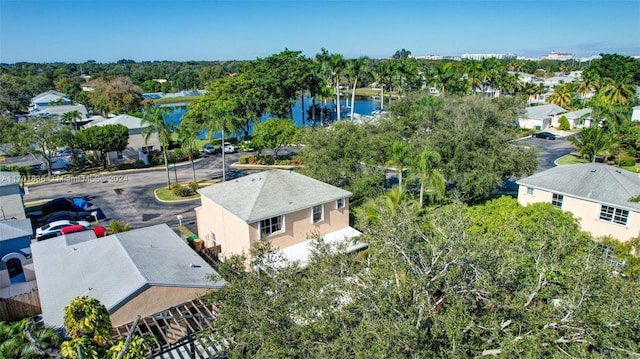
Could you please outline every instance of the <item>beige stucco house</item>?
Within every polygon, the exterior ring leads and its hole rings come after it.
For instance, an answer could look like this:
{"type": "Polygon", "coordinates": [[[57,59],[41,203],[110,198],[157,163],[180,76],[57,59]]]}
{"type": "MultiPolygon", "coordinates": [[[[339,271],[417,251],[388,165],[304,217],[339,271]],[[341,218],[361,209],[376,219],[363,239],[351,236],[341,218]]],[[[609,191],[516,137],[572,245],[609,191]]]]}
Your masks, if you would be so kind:
{"type": "Polygon", "coordinates": [[[623,242],[631,239],[640,236],[640,202],[631,200],[640,196],[640,174],[633,173],[601,163],[582,164],[558,166],[519,180],[518,202],[523,205],[539,202],[547,202],[562,210],[571,212],[578,219],[583,230],[590,232],[593,236],[602,236],[609,235],[623,242]]]}
{"type": "Polygon", "coordinates": [[[222,258],[228,255],[248,253],[254,244],[260,241],[270,241],[273,248],[281,251],[286,258],[304,265],[309,259],[313,238],[320,237],[327,243],[348,243],[347,251],[352,251],[362,248],[367,245],[352,241],[362,233],[349,226],[349,202],[350,192],[297,173],[293,171],[279,170],[271,170],[250,175],[200,189],[201,199],[201,206],[195,209],[199,237],[204,240],[206,247],[218,246],[222,258]]]}
{"type": "Polygon", "coordinates": [[[63,326],[64,307],[76,296],[87,296],[98,299],[107,309],[114,327],[133,321],[137,315],[144,317],[191,300],[220,287],[225,283],[221,280],[212,280],[209,275],[218,276],[216,272],[171,229],[166,224],[162,224],[98,238],[90,231],[86,231],[53,238],[32,244],[33,261],[44,322],[55,327],[63,326]]]}

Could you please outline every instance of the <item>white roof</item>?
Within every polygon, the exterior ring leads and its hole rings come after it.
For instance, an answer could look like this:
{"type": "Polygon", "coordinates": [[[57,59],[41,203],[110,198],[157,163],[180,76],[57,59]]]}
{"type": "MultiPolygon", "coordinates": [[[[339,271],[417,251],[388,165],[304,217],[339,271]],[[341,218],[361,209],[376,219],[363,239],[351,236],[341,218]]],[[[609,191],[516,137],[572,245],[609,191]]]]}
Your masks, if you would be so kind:
{"type": "Polygon", "coordinates": [[[60,116],[64,114],[69,112],[76,111],[81,115],[82,119],[87,119],[87,110],[85,106],[81,104],[78,105],[66,105],[52,106],[46,107],[42,109],[31,113],[31,115],[36,116],[45,114],[50,115],[60,116]]]}
{"type": "Polygon", "coordinates": [[[113,124],[120,124],[126,126],[129,130],[136,129],[140,129],[148,127],[142,124],[142,119],[134,116],[126,115],[128,114],[120,115],[102,120],[94,120],[89,126],[103,126],[113,124]]]}
{"type": "Polygon", "coordinates": [[[537,106],[532,106],[525,108],[525,118],[529,119],[542,120],[554,115],[561,114],[567,111],[563,108],[554,104],[547,104],[543,105],[537,106]]]}
{"type": "Polygon", "coordinates": [[[172,230],[165,223],[95,239],[68,235],[54,238],[32,244],[33,259],[40,296],[43,318],[46,323],[53,326],[63,326],[64,307],[76,296],[86,295],[97,299],[112,313],[140,293],[151,286],[163,286],[193,288],[218,288],[223,285],[223,281],[210,281],[207,276],[218,274],[172,230]]]}
{"type": "MultiPolygon", "coordinates": [[[[366,243],[356,241],[353,239],[359,237],[362,233],[351,227],[347,227],[321,236],[321,240],[325,243],[329,245],[334,249],[343,244],[347,244],[346,251],[348,253],[367,247],[366,243]]],[[[300,243],[277,250],[275,254],[280,254],[284,257],[285,261],[292,262],[298,262],[301,267],[305,268],[310,259],[316,239],[314,238],[300,243]]],[[[287,263],[275,260],[274,267],[281,267],[287,263]]]]}

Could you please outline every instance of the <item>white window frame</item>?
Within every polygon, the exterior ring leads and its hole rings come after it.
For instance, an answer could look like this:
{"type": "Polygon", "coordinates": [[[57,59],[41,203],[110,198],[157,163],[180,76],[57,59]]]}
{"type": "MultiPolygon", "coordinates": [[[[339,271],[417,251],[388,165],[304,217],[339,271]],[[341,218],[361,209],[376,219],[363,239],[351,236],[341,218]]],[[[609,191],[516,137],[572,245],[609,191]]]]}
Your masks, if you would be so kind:
{"type": "Polygon", "coordinates": [[[311,223],[313,224],[321,222],[324,218],[324,205],[321,204],[321,205],[312,206],[311,209],[311,223]],[[320,209],[319,214],[319,218],[317,219],[315,218],[316,214],[316,209],[318,208],[320,209]]]}
{"type": "Polygon", "coordinates": [[[526,187],[526,194],[529,195],[533,195],[534,193],[534,188],[532,187],[526,187]]]}
{"type": "Polygon", "coordinates": [[[266,238],[274,234],[284,232],[285,227],[284,222],[284,215],[280,215],[278,216],[272,217],[262,220],[258,222],[258,230],[260,238],[266,238]],[[265,233],[263,230],[264,228],[264,224],[266,221],[270,222],[268,226],[270,229],[269,233],[265,233]],[[279,224],[280,228],[274,231],[274,227],[278,226],[279,224]],[[276,220],[275,222],[272,220],[276,220]]]}
{"type": "Polygon", "coordinates": [[[339,198],[341,199],[336,200],[336,209],[340,209],[346,207],[346,199],[344,198],[339,198]]]}
{"type": "Polygon", "coordinates": [[[627,226],[629,218],[629,211],[611,206],[601,205],[600,213],[598,219],[615,224],[627,226]]]}
{"type": "Polygon", "coordinates": [[[555,207],[561,209],[562,209],[564,197],[562,194],[554,193],[552,193],[552,199],[551,204],[555,207]]]}

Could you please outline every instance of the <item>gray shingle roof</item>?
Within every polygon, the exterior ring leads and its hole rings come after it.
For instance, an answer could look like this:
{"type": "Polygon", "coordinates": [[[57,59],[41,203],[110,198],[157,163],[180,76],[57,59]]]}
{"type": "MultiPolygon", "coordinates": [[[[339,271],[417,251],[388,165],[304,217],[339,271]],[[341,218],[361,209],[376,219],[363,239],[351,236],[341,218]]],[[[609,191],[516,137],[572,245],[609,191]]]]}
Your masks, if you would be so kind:
{"type": "Polygon", "coordinates": [[[606,204],[634,211],[640,211],[640,202],[629,202],[631,198],[640,194],[640,174],[636,174],[601,163],[591,163],[587,164],[567,165],[558,166],[516,181],[520,184],[590,201],[606,204]]]}
{"type": "Polygon", "coordinates": [[[559,114],[567,111],[563,108],[554,104],[548,104],[544,105],[538,106],[533,106],[525,108],[525,117],[529,119],[543,120],[555,114],[559,114]]]}
{"type": "Polygon", "coordinates": [[[563,116],[564,116],[569,120],[576,120],[580,118],[585,115],[593,113],[591,108],[585,108],[578,110],[564,113],[563,116]]]}
{"type": "Polygon", "coordinates": [[[210,199],[247,223],[252,223],[264,219],[300,210],[339,199],[350,197],[351,193],[347,191],[300,174],[292,171],[280,170],[270,170],[239,178],[204,188],[198,191],[201,195],[210,199]]]}
{"type": "Polygon", "coordinates": [[[24,237],[33,235],[33,231],[30,219],[17,219],[15,220],[0,221],[0,241],[9,240],[11,239],[24,237]]]}
{"type": "Polygon", "coordinates": [[[40,296],[44,320],[48,324],[55,326],[63,326],[63,309],[75,296],[86,295],[96,298],[111,312],[117,309],[141,291],[152,285],[196,288],[218,288],[224,285],[222,281],[213,282],[207,279],[208,274],[218,274],[195,252],[165,224],[161,224],[92,240],[68,242],[66,236],[58,237],[32,244],[33,258],[40,296]]]}

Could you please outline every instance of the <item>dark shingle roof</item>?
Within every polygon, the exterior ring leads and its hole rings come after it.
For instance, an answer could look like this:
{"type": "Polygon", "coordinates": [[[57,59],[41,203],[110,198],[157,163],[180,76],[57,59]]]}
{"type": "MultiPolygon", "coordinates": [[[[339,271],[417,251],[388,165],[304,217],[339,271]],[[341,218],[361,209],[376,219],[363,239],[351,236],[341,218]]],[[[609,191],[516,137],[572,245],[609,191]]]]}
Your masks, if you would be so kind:
{"type": "Polygon", "coordinates": [[[566,165],[558,166],[522,179],[518,180],[519,184],[591,201],[615,206],[635,211],[640,211],[640,202],[630,202],[631,198],[640,194],[640,174],[636,174],[601,163],[590,163],[588,164],[566,165]]]}

